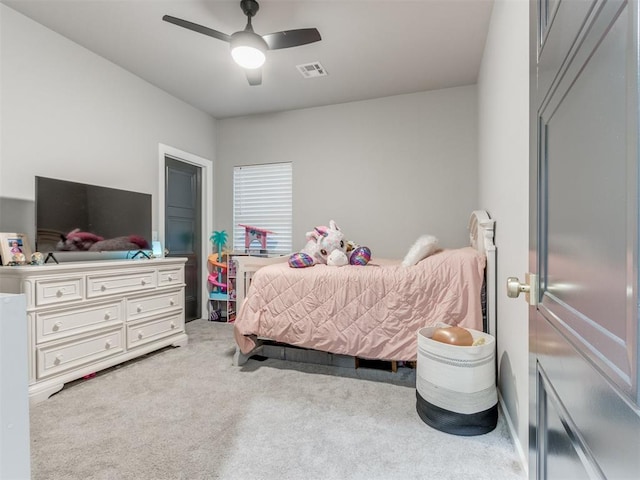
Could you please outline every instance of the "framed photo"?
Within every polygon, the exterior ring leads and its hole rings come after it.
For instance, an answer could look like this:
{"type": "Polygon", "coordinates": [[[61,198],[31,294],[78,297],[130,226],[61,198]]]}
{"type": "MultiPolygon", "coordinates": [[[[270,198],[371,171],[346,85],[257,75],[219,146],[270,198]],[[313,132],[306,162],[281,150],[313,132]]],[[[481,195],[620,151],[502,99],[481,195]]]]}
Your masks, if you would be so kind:
{"type": "Polygon", "coordinates": [[[31,251],[26,233],[12,233],[0,232],[0,255],[2,258],[2,264],[5,266],[16,261],[14,258],[18,259],[22,258],[24,263],[29,263],[31,259],[31,251]],[[24,257],[18,255],[23,253],[24,257]]]}

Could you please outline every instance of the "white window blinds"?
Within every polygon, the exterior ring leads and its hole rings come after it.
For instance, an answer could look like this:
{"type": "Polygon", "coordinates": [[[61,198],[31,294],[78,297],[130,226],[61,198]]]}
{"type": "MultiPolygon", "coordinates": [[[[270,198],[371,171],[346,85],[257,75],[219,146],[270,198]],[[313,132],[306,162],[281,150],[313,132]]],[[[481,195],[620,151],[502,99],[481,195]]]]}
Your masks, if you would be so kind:
{"type": "MultiPolygon", "coordinates": [[[[239,225],[245,225],[269,231],[266,244],[268,254],[289,254],[292,250],[292,163],[287,163],[270,164],[234,167],[233,228],[233,247],[235,251],[245,251],[245,228],[239,225]]],[[[251,251],[262,249],[258,241],[254,240],[250,247],[251,251]]]]}

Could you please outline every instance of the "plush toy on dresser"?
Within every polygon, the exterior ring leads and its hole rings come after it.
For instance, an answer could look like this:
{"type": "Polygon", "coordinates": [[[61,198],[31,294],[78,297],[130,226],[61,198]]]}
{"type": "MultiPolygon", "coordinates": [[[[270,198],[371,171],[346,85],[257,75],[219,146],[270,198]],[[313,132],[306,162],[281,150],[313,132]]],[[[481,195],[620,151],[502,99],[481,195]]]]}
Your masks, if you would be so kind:
{"type": "Polygon", "coordinates": [[[306,234],[307,242],[305,246],[302,250],[291,255],[288,262],[290,267],[295,268],[300,268],[309,267],[319,263],[325,264],[330,266],[357,265],[366,265],[371,257],[371,251],[366,247],[359,246],[350,241],[345,240],[343,233],[332,219],[328,226],[318,226],[306,234]]]}

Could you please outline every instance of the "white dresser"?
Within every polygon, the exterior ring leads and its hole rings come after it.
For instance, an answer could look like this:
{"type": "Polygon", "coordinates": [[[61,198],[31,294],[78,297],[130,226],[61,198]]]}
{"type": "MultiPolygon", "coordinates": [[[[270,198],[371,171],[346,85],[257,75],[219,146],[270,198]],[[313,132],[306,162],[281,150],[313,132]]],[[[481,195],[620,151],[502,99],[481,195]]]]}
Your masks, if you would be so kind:
{"type": "Polygon", "coordinates": [[[0,292],[26,294],[26,304],[29,357],[29,396],[32,404],[42,401],[61,389],[65,383],[88,375],[166,346],[184,346],[187,342],[184,320],[184,258],[162,258],[158,259],[121,260],[51,264],[36,266],[0,267],[0,292]]]}

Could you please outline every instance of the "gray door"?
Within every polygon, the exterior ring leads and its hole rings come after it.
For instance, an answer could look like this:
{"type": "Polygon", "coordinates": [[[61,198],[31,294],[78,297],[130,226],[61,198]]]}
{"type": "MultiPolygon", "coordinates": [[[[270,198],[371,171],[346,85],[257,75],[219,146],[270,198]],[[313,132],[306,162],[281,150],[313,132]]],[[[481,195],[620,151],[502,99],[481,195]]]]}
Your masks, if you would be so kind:
{"type": "Polygon", "coordinates": [[[529,322],[530,354],[530,478],[569,479],[605,478],[612,479],[640,478],[640,426],[638,397],[638,1],[541,0],[532,3],[531,110],[531,271],[538,274],[537,306],[530,307],[529,322]]]}
{"type": "Polygon", "coordinates": [[[201,246],[201,168],[165,156],[165,237],[166,247],[169,251],[168,256],[188,258],[185,267],[185,320],[189,321],[200,318],[201,266],[202,262],[200,258],[201,246]]]}

